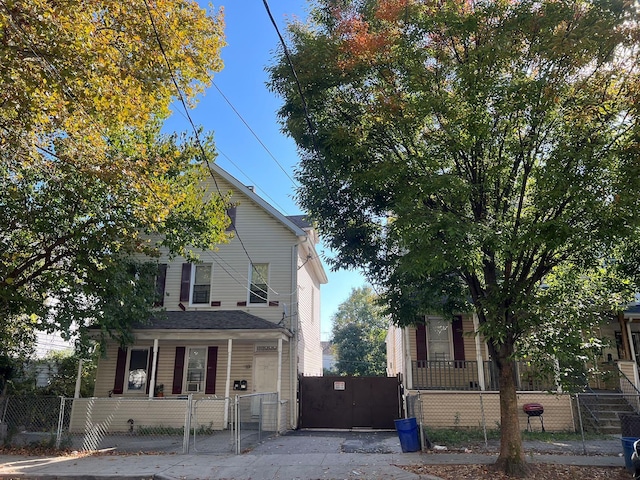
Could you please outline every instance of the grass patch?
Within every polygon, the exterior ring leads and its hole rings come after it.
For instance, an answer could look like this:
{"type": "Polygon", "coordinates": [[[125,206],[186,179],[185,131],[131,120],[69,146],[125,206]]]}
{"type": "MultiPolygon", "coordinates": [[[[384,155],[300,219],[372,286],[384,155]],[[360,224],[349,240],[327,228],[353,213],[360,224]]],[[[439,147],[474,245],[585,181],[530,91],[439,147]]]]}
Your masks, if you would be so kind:
{"type": "MultiPolygon", "coordinates": [[[[432,429],[425,427],[424,430],[426,436],[432,444],[444,445],[450,447],[464,447],[470,444],[484,443],[485,439],[483,430],[479,428],[432,429]]],[[[522,437],[523,441],[539,441],[546,442],[569,441],[582,441],[582,434],[568,431],[562,432],[522,431],[522,437]]],[[[500,440],[500,429],[490,429],[486,430],[487,440],[500,440]]],[[[591,433],[585,433],[585,440],[609,439],[610,436],[601,434],[591,433]]]]}

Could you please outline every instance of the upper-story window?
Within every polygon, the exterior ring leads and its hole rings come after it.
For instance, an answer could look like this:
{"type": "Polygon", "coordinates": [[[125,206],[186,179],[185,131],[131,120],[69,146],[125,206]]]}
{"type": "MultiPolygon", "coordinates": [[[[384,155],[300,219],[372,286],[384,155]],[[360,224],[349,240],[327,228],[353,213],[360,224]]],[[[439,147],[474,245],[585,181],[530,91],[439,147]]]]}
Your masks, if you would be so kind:
{"type": "Polygon", "coordinates": [[[158,264],[158,271],[155,278],[155,291],[154,306],[159,307],[164,306],[164,301],[166,281],[167,269],[167,264],[158,264]]]}
{"type": "Polygon", "coordinates": [[[268,304],[268,264],[251,264],[251,271],[250,285],[249,298],[249,304],[268,304]]]}
{"type": "Polygon", "coordinates": [[[211,287],[212,265],[194,265],[192,269],[191,294],[191,304],[209,304],[211,291],[211,287]]]}

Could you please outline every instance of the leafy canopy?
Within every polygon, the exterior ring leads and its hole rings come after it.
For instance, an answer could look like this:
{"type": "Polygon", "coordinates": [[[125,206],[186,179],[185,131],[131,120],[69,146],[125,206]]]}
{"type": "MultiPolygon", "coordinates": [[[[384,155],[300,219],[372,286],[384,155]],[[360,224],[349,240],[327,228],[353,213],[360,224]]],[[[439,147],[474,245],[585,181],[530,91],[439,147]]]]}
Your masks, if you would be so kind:
{"type": "Polygon", "coordinates": [[[373,283],[382,285],[394,322],[407,325],[426,312],[474,311],[500,375],[502,441],[499,464],[511,473],[521,473],[524,457],[519,434],[512,360],[526,339],[537,330],[551,310],[534,307],[544,278],[559,269],[572,268],[585,272],[594,269],[615,248],[620,248],[638,233],[640,170],[639,155],[638,3],[629,1],[553,0],[422,1],[412,0],[318,0],[308,25],[291,24],[288,55],[280,54],[271,69],[271,87],[285,100],[280,112],[285,130],[295,139],[301,152],[299,202],[317,219],[329,246],[337,252],[333,266],[364,268],[373,283]],[[297,75],[292,77],[290,59],[297,75]]]}
{"type": "Polygon", "coordinates": [[[361,288],[353,289],[349,297],[338,307],[338,311],[332,316],[332,344],[337,357],[335,368],[338,374],[347,375],[370,376],[386,376],[386,346],[385,342],[387,327],[387,320],[383,314],[382,309],[377,303],[377,297],[369,286],[361,288]]]}
{"type": "Polygon", "coordinates": [[[192,0],[62,2],[6,0],[0,2],[0,25],[4,36],[0,46],[0,82],[5,86],[0,93],[0,244],[0,343],[4,354],[12,354],[26,344],[12,332],[61,329],[65,335],[82,334],[91,323],[100,326],[102,333],[126,341],[130,321],[144,319],[153,304],[154,257],[162,247],[191,259],[198,248],[213,248],[225,239],[227,199],[206,192],[202,186],[209,174],[208,164],[215,158],[211,136],[198,141],[185,137],[160,135],[160,129],[179,88],[183,99],[191,105],[211,80],[211,75],[222,68],[220,50],[224,44],[222,11],[210,16],[192,0]]]}

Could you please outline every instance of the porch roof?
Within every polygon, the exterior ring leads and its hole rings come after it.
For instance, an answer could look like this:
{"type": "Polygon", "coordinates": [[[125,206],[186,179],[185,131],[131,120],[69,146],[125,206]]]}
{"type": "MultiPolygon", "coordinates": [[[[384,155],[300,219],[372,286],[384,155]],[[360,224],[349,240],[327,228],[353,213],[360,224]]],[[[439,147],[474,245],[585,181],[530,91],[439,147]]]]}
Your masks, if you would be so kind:
{"type": "Polygon", "coordinates": [[[284,327],[241,310],[218,310],[216,311],[166,311],[157,316],[152,316],[148,322],[133,324],[133,330],[257,330],[269,330],[289,333],[284,327]]]}
{"type": "Polygon", "coordinates": [[[631,321],[636,320],[640,320],[640,304],[633,304],[635,305],[630,305],[625,309],[624,313],[624,317],[629,320],[631,321]]]}

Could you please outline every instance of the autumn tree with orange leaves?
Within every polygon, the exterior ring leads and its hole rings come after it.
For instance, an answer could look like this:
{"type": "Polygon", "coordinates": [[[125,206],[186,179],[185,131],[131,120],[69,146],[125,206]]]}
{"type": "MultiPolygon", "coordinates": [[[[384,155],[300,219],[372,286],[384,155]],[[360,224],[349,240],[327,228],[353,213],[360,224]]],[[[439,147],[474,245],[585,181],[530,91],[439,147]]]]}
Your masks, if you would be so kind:
{"type": "Polygon", "coordinates": [[[309,24],[291,23],[287,55],[282,51],[271,69],[271,86],[285,101],[279,113],[285,130],[295,139],[301,152],[298,199],[318,222],[322,235],[336,254],[331,261],[335,267],[362,268],[382,291],[390,314],[398,325],[412,325],[420,315],[469,311],[478,316],[479,330],[499,371],[501,446],[497,467],[517,475],[527,471],[518,422],[514,360],[522,357],[524,340],[535,334],[544,338],[543,280],[561,269],[584,271],[595,268],[606,254],[623,246],[638,233],[639,181],[638,59],[640,34],[637,2],[618,0],[607,2],[563,0],[443,0],[319,0],[311,12],[309,24]]]}
{"type": "Polygon", "coordinates": [[[0,184],[0,357],[8,358],[29,350],[36,331],[58,331],[81,340],[90,326],[125,343],[131,322],[145,319],[154,302],[153,279],[156,253],[161,246],[188,257],[193,248],[211,248],[226,240],[226,199],[208,194],[200,186],[209,175],[208,163],[216,158],[210,135],[203,135],[200,141],[187,137],[160,135],[161,124],[168,116],[170,103],[180,97],[190,106],[210,83],[212,74],[223,69],[219,53],[224,44],[222,10],[209,15],[193,0],[110,0],[53,2],[46,0],[0,0],[0,10],[0,184]]]}

